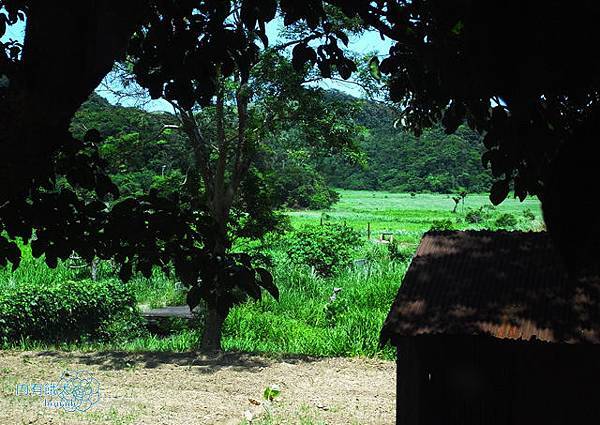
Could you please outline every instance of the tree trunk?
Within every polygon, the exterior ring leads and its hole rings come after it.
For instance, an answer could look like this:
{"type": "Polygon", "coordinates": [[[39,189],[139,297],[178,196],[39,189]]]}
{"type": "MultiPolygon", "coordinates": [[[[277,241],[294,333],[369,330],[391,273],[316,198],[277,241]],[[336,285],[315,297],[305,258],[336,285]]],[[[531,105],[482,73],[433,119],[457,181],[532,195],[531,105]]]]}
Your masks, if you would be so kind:
{"type": "Polygon", "coordinates": [[[214,308],[208,307],[205,320],[205,326],[201,343],[201,351],[216,351],[221,350],[221,344],[222,330],[226,315],[222,315],[214,308]]]}

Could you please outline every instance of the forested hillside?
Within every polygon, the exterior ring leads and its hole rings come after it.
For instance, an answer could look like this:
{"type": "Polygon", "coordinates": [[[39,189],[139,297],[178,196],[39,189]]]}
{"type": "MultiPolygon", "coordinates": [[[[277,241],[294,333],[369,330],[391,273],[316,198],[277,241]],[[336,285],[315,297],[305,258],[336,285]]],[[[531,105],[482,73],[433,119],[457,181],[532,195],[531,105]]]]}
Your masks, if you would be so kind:
{"type": "MultiPolygon", "coordinates": [[[[488,191],[491,184],[491,173],[483,167],[481,158],[484,148],[477,134],[463,125],[453,135],[446,135],[440,125],[424,131],[420,138],[393,127],[398,115],[386,105],[369,101],[362,101],[361,112],[358,117],[359,124],[367,128],[367,135],[362,139],[361,147],[367,157],[365,166],[347,164],[338,157],[327,158],[320,162],[319,168],[331,186],[346,189],[383,190],[399,192],[426,192],[451,193],[463,189],[473,193],[488,191]]],[[[350,102],[357,100],[335,91],[331,96],[345,99],[350,102]]]]}
{"type": "MultiPolygon", "coordinates": [[[[258,163],[262,178],[268,185],[278,205],[294,208],[328,208],[337,198],[330,188],[449,193],[464,189],[470,192],[484,192],[489,189],[491,175],[481,164],[482,146],[476,134],[463,126],[453,135],[446,135],[440,127],[425,131],[420,138],[393,127],[397,116],[385,105],[369,101],[363,101],[335,91],[328,91],[324,97],[333,104],[347,103],[349,108],[356,108],[355,121],[365,129],[357,140],[364,161],[348,161],[348,155],[307,155],[305,147],[308,143],[295,128],[288,129],[274,138],[258,163]]],[[[163,192],[180,191],[186,179],[186,173],[190,166],[192,153],[179,132],[163,127],[176,124],[174,115],[164,112],[150,112],[130,107],[114,106],[98,95],[93,95],[78,112],[72,124],[72,132],[79,138],[90,128],[97,128],[103,137],[100,153],[108,161],[111,177],[119,187],[123,196],[138,195],[153,187],[163,192]]]]}
{"type": "Polygon", "coordinates": [[[178,191],[185,178],[185,172],[190,165],[191,152],[186,146],[184,139],[176,132],[165,127],[176,123],[173,115],[165,112],[151,112],[131,107],[114,106],[101,96],[93,94],[76,114],[71,126],[72,134],[81,139],[88,129],[94,128],[100,132],[102,141],[99,147],[99,153],[108,163],[108,171],[112,179],[119,188],[122,196],[141,195],[153,187],[162,191],[178,191]]]}
{"type": "MultiPolygon", "coordinates": [[[[183,134],[177,128],[177,120],[173,114],[166,112],[148,112],[138,108],[113,105],[97,94],[93,94],[76,114],[71,124],[71,132],[80,139],[90,129],[97,129],[102,137],[98,153],[107,161],[109,175],[119,189],[122,197],[141,195],[151,189],[156,189],[165,194],[185,191],[190,182],[188,172],[194,166],[193,153],[183,134]]],[[[322,174],[316,169],[318,157],[326,157],[328,152],[319,152],[314,146],[323,135],[318,131],[306,132],[306,122],[301,121],[296,125],[282,128],[271,134],[269,142],[259,151],[257,161],[247,182],[256,185],[261,189],[249,191],[253,196],[262,196],[262,201],[258,204],[265,206],[267,202],[275,208],[285,207],[318,209],[327,208],[337,201],[337,193],[328,186],[322,174]]],[[[314,110],[327,109],[329,114],[320,118],[334,121],[340,126],[346,125],[351,135],[358,110],[322,95],[317,91],[310,101],[314,110]]],[[[318,127],[311,121],[313,129],[318,127]]]]}

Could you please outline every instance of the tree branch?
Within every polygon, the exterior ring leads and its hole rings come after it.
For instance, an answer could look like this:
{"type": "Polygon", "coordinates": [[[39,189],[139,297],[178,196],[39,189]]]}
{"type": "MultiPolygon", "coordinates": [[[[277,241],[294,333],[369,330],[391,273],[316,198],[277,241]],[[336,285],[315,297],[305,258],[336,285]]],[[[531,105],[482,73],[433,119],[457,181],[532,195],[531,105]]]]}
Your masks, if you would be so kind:
{"type": "Polygon", "coordinates": [[[298,39],[279,44],[280,45],[273,46],[272,50],[279,51],[284,50],[289,47],[295,44],[303,43],[307,43],[310,41],[318,39],[324,36],[326,34],[319,32],[317,32],[312,34],[301,39],[298,39]]]}
{"type": "Polygon", "coordinates": [[[232,177],[228,192],[228,202],[231,204],[233,197],[248,169],[251,161],[251,156],[248,151],[246,132],[247,126],[249,95],[247,91],[249,87],[245,83],[240,85],[236,93],[236,103],[238,115],[238,147],[234,164],[232,177]]]}
{"type": "Polygon", "coordinates": [[[209,162],[210,160],[209,154],[206,148],[208,145],[201,132],[192,111],[183,109],[174,104],[177,109],[177,116],[182,125],[181,128],[185,132],[193,150],[196,167],[201,171],[204,181],[205,188],[209,196],[213,191],[213,183],[214,177],[211,171],[209,162]]]}

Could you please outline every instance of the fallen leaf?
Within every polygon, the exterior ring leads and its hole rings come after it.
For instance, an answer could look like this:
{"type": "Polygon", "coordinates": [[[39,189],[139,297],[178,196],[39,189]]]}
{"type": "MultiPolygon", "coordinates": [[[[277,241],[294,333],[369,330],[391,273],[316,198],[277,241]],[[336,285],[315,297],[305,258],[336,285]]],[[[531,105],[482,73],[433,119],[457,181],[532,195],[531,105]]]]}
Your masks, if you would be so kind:
{"type": "Polygon", "coordinates": [[[254,399],[248,399],[251,404],[256,405],[257,405],[257,406],[261,404],[262,403],[254,399]]]}

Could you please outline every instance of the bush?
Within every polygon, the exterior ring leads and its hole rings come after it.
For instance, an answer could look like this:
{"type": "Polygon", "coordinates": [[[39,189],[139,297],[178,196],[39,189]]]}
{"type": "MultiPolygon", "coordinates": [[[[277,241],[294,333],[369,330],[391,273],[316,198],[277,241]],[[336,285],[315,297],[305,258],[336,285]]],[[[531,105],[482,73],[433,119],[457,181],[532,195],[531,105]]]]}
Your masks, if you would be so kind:
{"type": "Polygon", "coordinates": [[[477,224],[482,222],[491,218],[492,213],[496,208],[490,205],[485,205],[475,209],[469,208],[465,214],[465,222],[472,224],[477,224]]]}
{"type": "Polygon", "coordinates": [[[391,261],[405,262],[409,261],[412,257],[414,253],[412,250],[401,249],[397,241],[393,240],[391,243],[387,244],[387,248],[389,257],[391,261]]]}
{"type": "Polygon", "coordinates": [[[536,215],[528,208],[525,208],[523,211],[523,215],[526,219],[530,221],[534,221],[536,219],[536,215]]]}
{"type": "Polygon", "coordinates": [[[303,264],[313,267],[318,275],[325,276],[332,276],[342,268],[350,264],[355,250],[362,244],[361,235],[350,227],[337,224],[326,223],[322,225],[307,226],[299,230],[289,232],[285,238],[285,251],[290,260],[296,264],[303,264]]]}
{"type": "Polygon", "coordinates": [[[445,219],[441,220],[433,220],[430,229],[430,231],[439,231],[454,230],[455,228],[454,224],[453,223],[450,219],[445,219]]]}
{"type": "Polygon", "coordinates": [[[66,342],[87,339],[119,339],[141,333],[142,320],[136,308],[135,299],[128,287],[117,279],[98,281],[85,280],[77,281],[69,280],[40,283],[34,282],[6,285],[0,289],[0,341],[4,343],[25,339],[48,342],[66,342]]]}
{"type": "Polygon", "coordinates": [[[518,223],[518,222],[517,218],[513,215],[509,213],[502,213],[495,221],[495,223],[496,227],[504,229],[510,229],[515,227],[518,223]]]}
{"type": "Polygon", "coordinates": [[[484,220],[481,208],[473,209],[469,208],[465,215],[465,220],[467,223],[474,224],[479,223],[484,220]]]}

